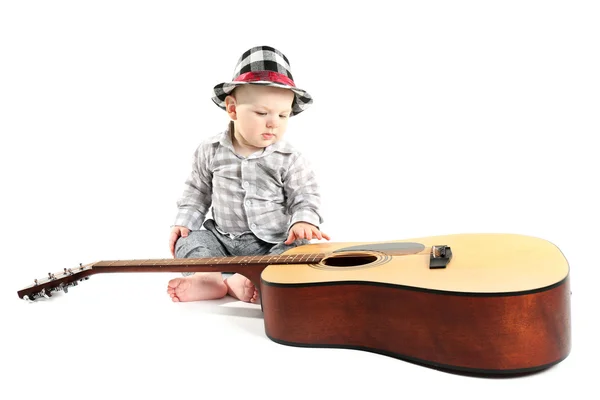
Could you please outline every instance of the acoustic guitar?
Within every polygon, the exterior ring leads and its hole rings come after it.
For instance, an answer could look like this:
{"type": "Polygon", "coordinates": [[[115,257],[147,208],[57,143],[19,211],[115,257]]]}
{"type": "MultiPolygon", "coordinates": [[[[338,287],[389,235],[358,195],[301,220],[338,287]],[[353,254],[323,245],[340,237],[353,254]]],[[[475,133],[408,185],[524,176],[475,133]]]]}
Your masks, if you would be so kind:
{"type": "Polygon", "coordinates": [[[487,375],[519,374],[543,370],[565,359],[571,350],[569,264],[558,247],[542,239],[523,235],[490,233],[486,234],[459,234],[383,242],[316,243],[299,246],[276,256],[220,257],[214,258],[101,261],[54,273],[17,292],[19,297],[33,301],[70,288],[97,273],[160,272],[237,272],[252,280],[260,292],[266,337],[278,343],[296,346],[358,349],[390,356],[437,369],[487,375]]]}

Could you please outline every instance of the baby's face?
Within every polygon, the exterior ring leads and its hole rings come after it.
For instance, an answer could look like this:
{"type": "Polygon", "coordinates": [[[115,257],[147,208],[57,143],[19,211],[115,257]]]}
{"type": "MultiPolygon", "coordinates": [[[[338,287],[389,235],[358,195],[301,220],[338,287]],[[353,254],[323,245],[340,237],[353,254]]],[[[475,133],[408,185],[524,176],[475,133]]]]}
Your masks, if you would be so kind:
{"type": "Polygon", "coordinates": [[[292,110],[292,104],[295,94],[290,90],[266,86],[246,85],[236,89],[235,95],[236,101],[236,138],[240,144],[249,149],[258,150],[276,142],[282,138],[286,130],[289,117],[292,110]]]}

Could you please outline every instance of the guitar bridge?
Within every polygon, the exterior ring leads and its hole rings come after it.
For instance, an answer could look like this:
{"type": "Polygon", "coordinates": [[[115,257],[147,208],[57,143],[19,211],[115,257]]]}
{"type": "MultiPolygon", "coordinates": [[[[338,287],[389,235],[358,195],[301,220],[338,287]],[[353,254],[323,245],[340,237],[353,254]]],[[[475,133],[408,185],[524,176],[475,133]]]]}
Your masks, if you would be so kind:
{"type": "Polygon", "coordinates": [[[446,268],[447,265],[452,257],[451,247],[444,245],[438,245],[436,246],[432,246],[430,256],[430,263],[429,268],[432,269],[446,268]]]}

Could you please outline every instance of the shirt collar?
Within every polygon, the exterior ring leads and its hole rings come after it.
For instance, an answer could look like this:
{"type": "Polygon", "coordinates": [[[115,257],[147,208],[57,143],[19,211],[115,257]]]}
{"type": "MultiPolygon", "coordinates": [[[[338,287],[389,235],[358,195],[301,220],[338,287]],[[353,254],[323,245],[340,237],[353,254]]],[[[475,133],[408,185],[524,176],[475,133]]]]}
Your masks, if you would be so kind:
{"type": "MultiPolygon", "coordinates": [[[[262,152],[257,152],[252,154],[249,158],[257,158],[264,157],[274,152],[289,153],[293,153],[293,149],[286,141],[280,140],[274,144],[268,146],[264,148],[262,152]]],[[[227,129],[213,139],[213,143],[218,142],[223,146],[227,148],[235,154],[235,150],[232,142],[231,137],[233,130],[233,123],[231,120],[228,125],[227,129]]]]}

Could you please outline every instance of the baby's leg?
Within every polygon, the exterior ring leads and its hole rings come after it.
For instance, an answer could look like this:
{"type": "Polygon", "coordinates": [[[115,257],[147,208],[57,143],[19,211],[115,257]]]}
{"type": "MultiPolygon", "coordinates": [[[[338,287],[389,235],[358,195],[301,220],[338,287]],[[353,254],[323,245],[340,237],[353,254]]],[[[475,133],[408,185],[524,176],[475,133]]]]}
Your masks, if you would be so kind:
{"type": "MultiPolygon", "coordinates": [[[[184,302],[217,299],[224,297],[228,293],[228,288],[224,282],[220,272],[197,272],[195,273],[184,273],[185,277],[181,278],[175,278],[169,281],[167,291],[173,302],[184,302]]],[[[219,241],[215,238],[213,233],[205,230],[191,231],[186,238],[180,237],[176,244],[175,254],[176,258],[186,258],[219,257],[225,256],[225,250],[219,241]]]]}

